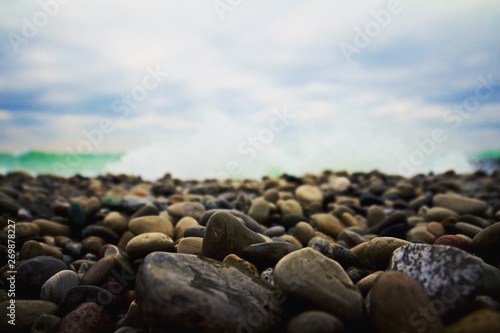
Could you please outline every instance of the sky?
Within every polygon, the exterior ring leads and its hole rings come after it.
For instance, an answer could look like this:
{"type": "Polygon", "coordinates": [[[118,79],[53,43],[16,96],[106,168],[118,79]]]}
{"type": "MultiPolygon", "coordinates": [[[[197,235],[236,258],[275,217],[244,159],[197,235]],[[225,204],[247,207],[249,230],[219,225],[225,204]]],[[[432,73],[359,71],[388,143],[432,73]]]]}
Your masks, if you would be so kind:
{"type": "Polygon", "coordinates": [[[419,170],[425,167],[466,168],[465,154],[500,149],[500,2],[488,1],[326,1],[260,0],[172,1],[92,1],[68,0],[2,1],[0,5],[0,151],[17,153],[29,150],[85,153],[128,152],[120,165],[115,165],[113,170],[127,171],[140,170],[158,165],[156,175],[169,168],[181,174],[201,176],[243,168],[243,174],[258,174],[278,168],[295,172],[317,171],[326,167],[356,169],[419,170]]]}

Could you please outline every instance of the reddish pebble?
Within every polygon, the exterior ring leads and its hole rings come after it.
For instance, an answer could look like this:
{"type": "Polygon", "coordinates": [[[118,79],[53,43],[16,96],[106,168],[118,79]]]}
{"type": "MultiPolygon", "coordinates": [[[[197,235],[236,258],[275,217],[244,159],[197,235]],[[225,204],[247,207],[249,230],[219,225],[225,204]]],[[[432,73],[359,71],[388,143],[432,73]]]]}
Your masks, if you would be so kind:
{"type": "Polygon", "coordinates": [[[454,235],[445,235],[440,237],[436,240],[434,244],[437,245],[445,245],[452,246],[458,248],[467,252],[470,252],[471,245],[470,244],[467,240],[462,237],[454,235]]]}
{"type": "Polygon", "coordinates": [[[112,332],[114,325],[108,313],[102,306],[92,302],[87,302],[81,304],[78,308],[64,316],[60,322],[55,332],[59,333],[74,332],[82,333],[107,332],[112,332]]]}

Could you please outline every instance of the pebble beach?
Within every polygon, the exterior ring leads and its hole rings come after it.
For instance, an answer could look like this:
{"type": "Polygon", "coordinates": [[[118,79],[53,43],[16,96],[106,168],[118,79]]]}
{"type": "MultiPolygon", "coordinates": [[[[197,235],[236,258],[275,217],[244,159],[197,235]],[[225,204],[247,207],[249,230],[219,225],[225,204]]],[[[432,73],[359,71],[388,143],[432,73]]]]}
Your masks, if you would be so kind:
{"type": "Polygon", "coordinates": [[[290,175],[242,180],[186,180],[167,174],[152,182],[138,177],[108,174],[95,177],[40,175],[36,176],[20,171],[0,175],[0,332],[111,333],[207,332],[250,333],[278,332],[289,333],[347,333],[352,332],[397,333],[425,332],[472,333],[500,333],[500,222],[500,173],[499,169],[462,174],[452,171],[436,174],[419,174],[409,178],[374,171],[364,172],[324,171],[318,174],[290,175]]]}

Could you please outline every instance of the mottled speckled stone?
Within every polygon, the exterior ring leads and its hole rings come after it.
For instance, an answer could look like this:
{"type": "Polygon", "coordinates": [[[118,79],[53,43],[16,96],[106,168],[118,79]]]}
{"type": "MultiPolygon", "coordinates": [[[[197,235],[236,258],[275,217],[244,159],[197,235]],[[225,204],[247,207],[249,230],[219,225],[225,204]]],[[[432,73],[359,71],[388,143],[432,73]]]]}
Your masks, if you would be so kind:
{"type": "Polygon", "coordinates": [[[427,291],[432,300],[439,300],[443,305],[442,313],[446,313],[461,307],[472,301],[480,283],[483,275],[483,268],[481,260],[465,252],[454,247],[438,245],[414,244],[410,244],[402,247],[394,251],[389,267],[390,270],[400,271],[418,281],[427,291]]]}

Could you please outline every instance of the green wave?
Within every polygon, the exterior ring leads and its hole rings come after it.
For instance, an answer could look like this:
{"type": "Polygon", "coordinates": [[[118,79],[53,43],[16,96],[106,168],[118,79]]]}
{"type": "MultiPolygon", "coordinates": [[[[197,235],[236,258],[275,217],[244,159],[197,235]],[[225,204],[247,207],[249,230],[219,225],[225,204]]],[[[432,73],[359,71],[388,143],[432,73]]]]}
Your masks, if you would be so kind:
{"type": "Polygon", "coordinates": [[[104,168],[108,163],[118,161],[123,154],[117,153],[76,154],[68,153],[57,153],[38,151],[29,151],[17,154],[9,153],[0,153],[0,171],[5,173],[18,170],[24,170],[36,175],[41,174],[59,174],[64,173],[64,175],[80,174],[85,175],[96,175],[102,172],[104,168]]]}

